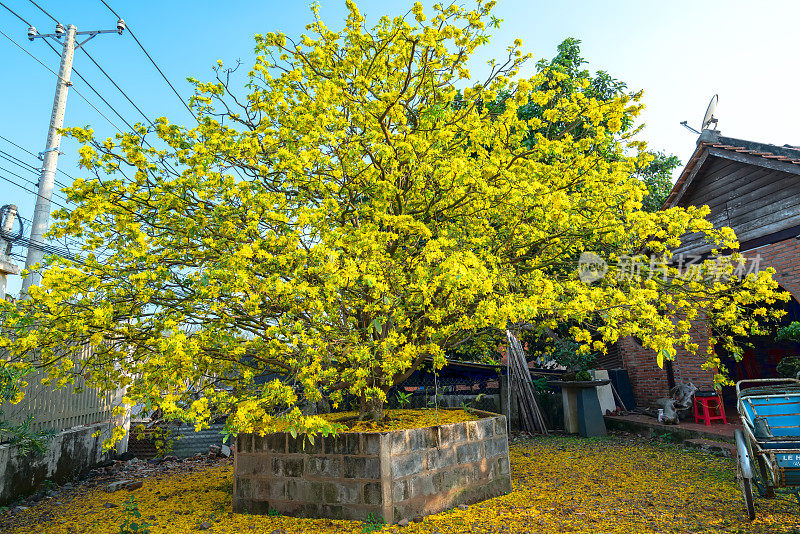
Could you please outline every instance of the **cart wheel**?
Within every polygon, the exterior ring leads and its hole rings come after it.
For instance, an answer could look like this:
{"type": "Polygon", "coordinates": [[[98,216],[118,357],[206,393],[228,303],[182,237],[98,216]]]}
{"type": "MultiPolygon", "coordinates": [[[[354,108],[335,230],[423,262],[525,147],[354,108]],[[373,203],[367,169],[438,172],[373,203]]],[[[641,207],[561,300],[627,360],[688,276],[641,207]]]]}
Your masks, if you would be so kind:
{"type": "Polygon", "coordinates": [[[747,445],[748,444],[742,431],[737,429],[734,434],[737,450],[737,481],[741,487],[747,513],[750,520],[755,519],[755,514],[753,490],[752,486],[753,482],[752,478],[754,474],[747,445]]]}
{"type": "Polygon", "coordinates": [[[754,499],[752,485],[752,479],[744,477],[741,471],[741,467],[737,466],[737,479],[742,491],[744,501],[747,513],[750,520],[754,520],[756,516],[754,504],[754,499]]]}

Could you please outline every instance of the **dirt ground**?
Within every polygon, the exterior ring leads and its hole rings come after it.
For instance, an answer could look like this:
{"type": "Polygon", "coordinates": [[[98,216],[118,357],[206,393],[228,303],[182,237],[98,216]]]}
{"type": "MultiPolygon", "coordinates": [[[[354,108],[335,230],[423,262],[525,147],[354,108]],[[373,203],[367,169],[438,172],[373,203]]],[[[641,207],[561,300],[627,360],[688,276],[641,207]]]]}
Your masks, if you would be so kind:
{"type": "Polygon", "coordinates": [[[220,534],[258,533],[271,534],[364,532],[429,533],[542,533],[563,532],[586,533],[800,533],[800,508],[793,497],[785,496],[774,500],[756,499],[757,520],[748,522],[735,478],[735,461],[676,445],[625,434],[615,434],[605,438],[584,439],[566,436],[536,437],[513,435],[510,447],[514,492],[461,509],[457,508],[426,517],[405,527],[367,523],[231,513],[232,461],[201,458],[182,462],[127,462],[96,472],[91,478],[67,487],[50,488],[47,495],[36,503],[19,503],[0,514],[0,532],[63,534],[136,532],[130,523],[137,523],[139,533],[163,534],[201,532],[220,534]],[[140,488],[107,492],[108,484],[119,479],[144,482],[140,488]]]}

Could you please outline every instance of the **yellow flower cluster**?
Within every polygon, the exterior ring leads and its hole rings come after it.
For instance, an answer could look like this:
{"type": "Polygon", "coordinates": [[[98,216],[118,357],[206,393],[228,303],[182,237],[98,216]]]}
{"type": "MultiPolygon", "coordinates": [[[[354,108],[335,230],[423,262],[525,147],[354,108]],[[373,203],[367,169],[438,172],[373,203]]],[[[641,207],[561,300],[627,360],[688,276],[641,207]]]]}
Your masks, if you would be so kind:
{"type": "Polygon", "coordinates": [[[86,385],[110,391],[124,386],[130,405],[164,409],[165,416],[206,426],[215,413],[227,413],[231,432],[289,427],[297,432],[334,431],[327,421],[302,415],[300,403],[327,397],[336,408],[348,397],[356,399],[364,416],[377,416],[390,388],[429,358],[440,369],[448,352],[474,334],[521,322],[552,328],[568,322],[583,351],[603,350],[622,336],[634,335],[657,354],[659,364],[675,355],[677,344],[696,351],[687,334],[692,319],[708,320],[722,344],[760,328],[753,311],[782,298],[768,272],[739,283],[677,277],[619,280],[610,275],[592,285],[580,281],[577,261],[583,251],[595,251],[608,259],[625,255],[669,255],[686,233],[699,232],[720,249],[738,246],[730,229],[713,229],[704,208],[643,212],[644,187],[632,173],[646,159],[621,123],[639,113],[638,93],[601,101],[580,90],[566,95],[553,85],[569,76],[559,71],[521,79],[518,71],[527,58],[514,43],[506,67],[499,66],[485,83],[472,82],[466,65],[476,49],[487,42],[493,2],[480,2],[471,10],[453,2],[426,10],[415,3],[408,18],[383,16],[371,30],[351,0],[344,28],[333,32],[317,17],[299,41],[274,32],[256,36],[256,58],[243,94],[234,99],[227,71],[217,64],[215,82],[195,82],[194,108],[200,123],[189,129],[158,119],[154,133],[141,126],[112,140],[96,140],[90,128],[71,130],[83,143],[81,163],[94,177],[77,180],[66,192],[76,209],[60,213],[51,235],[76,237],[85,243],[77,261],[53,258],[28,301],[0,304],[5,321],[0,343],[13,362],[47,367],[52,384],[68,385],[77,366],[90,372],[86,385]],[[544,109],[539,117],[520,119],[519,108],[530,103],[544,109]],[[94,347],[88,359],[80,356],[84,344],[94,347]]]}

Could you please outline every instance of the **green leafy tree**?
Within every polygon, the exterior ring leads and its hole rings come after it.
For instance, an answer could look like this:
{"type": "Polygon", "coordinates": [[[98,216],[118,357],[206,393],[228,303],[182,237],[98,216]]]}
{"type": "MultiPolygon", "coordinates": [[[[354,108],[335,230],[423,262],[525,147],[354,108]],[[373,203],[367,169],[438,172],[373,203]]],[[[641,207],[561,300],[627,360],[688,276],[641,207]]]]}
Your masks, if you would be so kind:
{"type": "MultiPolygon", "coordinates": [[[[580,40],[570,37],[558,45],[556,56],[549,60],[540,60],[537,64],[537,69],[543,76],[542,86],[553,91],[553,102],[562,97],[580,93],[600,101],[610,101],[627,93],[629,97],[636,98],[640,93],[628,92],[627,84],[615,78],[605,71],[599,70],[592,74],[585,66],[587,62],[581,54],[580,40]]],[[[637,164],[635,176],[643,182],[647,188],[647,194],[643,201],[643,210],[651,212],[658,211],[663,205],[672,188],[672,173],[681,163],[677,156],[666,154],[660,151],[646,151],[652,160],[637,164]]],[[[548,131],[537,131],[549,137],[561,135],[567,130],[574,137],[579,138],[589,134],[591,129],[585,124],[556,124],[550,124],[548,131]]],[[[519,108],[520,117],[526,119],[542,116],[546,109],[552,109],[552,103],[539,104],[532,102],[519,108]]],[[[623,115],[621,135],[626,136],[636,132],[633,113],[623,115]]],[[[606,157],[616,157],[612,152],[606,152],[606,157]]]]}
{"type": "Polygon", "coordinates": [[[673,187],[672,177],[673,171],[681,165],[680,160],[674,155],[667,155],[662,152],[654,152],[652,160],[637,169],[636,176],[646,185],[648,192],[647,196],[643,200],[643,210],[653,212],[660,210],[663,206],[673,187]]]}

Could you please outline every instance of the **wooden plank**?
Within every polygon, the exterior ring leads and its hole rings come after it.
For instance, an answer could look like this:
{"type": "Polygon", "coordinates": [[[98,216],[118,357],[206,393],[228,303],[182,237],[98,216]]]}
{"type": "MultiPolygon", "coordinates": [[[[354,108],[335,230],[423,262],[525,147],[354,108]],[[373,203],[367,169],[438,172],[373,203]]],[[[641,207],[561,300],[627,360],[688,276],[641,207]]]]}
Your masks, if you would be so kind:
{"type": "Polygon", "coordinates": [[[800,193],[800,180],[793,176],[773,170],[770,175],[761,180],[755,180],[755,186],[741,187],[731,195],[728,205],[736,202],[736,205],[751,204],[760,200],[766,197],[775,197],[779,195],[787,196],[800,193]]]}
{"type": "MultiPolygon", "coordinates": [[[[780,229],[786,228],[796,225],[790,221],[800,220],[800,210],[797,209],[797,203],[800,199],[787,199],[784,201],[791,205],[779,206],[775,210],[765,211],[749,216],[748,220],[730,225],[738,235],[742,233],[760,228],[764,228],[764,234],[775,231],[775,229],[767,231],[766,228],[770,227],[774,224],[778,224],[780,229]]],[[[748,215],[743,214],[738,217],[740,221],[748,215]]]]}
{"type": "MultiPolygon", "coordinates": [[[[716,228],[727,226],[733,228],[740,241],[750,240],[794,226],[800,214],[800,180],[795,180],[792,175],[777,171],[769,171],[767,175],[762,175],[746,184],[753,176],[741,177],[735,182],[730,182],[734,186],[741,184],[738,189],[734,189],[729,201],[722,204],[710,205],[711,211],[709,218],[716,228]]],[[[682,245],[675,252],[696,252],[700,249],[711,250],[711,245],[704,246],[701,234],[690,234],[682,238],[682,245]]]]}
{"type": "Polygon", "coordinates": [[[684,191],[679,203],[682,206],[697,204],[693,199],[705,194],[710,190],[713,190],[718,183],[724,180],[729,176],[748,167],[738,162],[717,158],[709,157],[704,166],[693,179],[693,183],[684,191]]]}
{"type": "Polygon", "coordinates": [[[753,202],[739,202],[735,204],[731,203],[728,204],[728,210],[730,225],[734,230],[751,221],[758,220],[767,220],[773,213],[781,213],[783,218],[789,217],[800,214],[800,191],[792,189],[787,189],[778,192],[774,195],[766,195],[753,202]]]}
{"type": "Polygon", "coordinates": [[[673,256],[702,254],[711,250],[713,250],[713,246],[707,243],[709,242],[703,239],[689,242],[682,246],[673,250],[673,256]]]}
{"type": "Polygon", "coordinates": [[[624,412],[628,412],[628,410],[612,382],[610,384],[612,392],[617,402],[624,412]]]}
{"type": "Polygon", "coordinates": [[[737,233],[737,236],[740,242],[755,239],[762,235],[777,232],[781,230],[795,226],[800,225],[800,213],[787,218],[782,218],[782,214],[779,212],[769,217],[769,220],[757,220],[741,225],[737,233]]]}
{"type": "Polygon", "coordinates": [[[546,434],[548,433],[546,425],[539,409],[535,394],[531,385],[531,378],[523,350],[518,340],[511,332],[507,330],[508,347],[507,352],[509,371],[513,370],[512,381],[518,393],[520,417],[520,421],[524,423],[528,430],[532,432],[546,434]]]}
{"type": "Polygon", "coordinates": [[[745,166],[723,179],[708,187],[703,177],[697,179],[698,189],[685,197],[686,205],[707,205],[712,206],[726,201],[734,196],[743,189],[749,191],[777,179],[772,174],[778,171],[767,169],[745,166]]]}
{"type": "MultiPolygon", "coordinates": [[[[744,243],[750,241],[756,241],[760,238],[772,234],[778,234],[783,231],[800,225],[800,213],[793,207],[786,210],[782,210],[765,217],[754,219],[733,228],[739,242],[744,243]]],[[[702,234],[692,234],[682,239],[682,245],[673,251],[673,255],[684,254],[704,254],[710,252],[714,247],[698,236],[702,234]]],[[[750,250],[757,247],[750,246],[741,250],[750,250]]],[[[770,243],[764,243],[756,246],[764,246],[770,243]]],[[[781,240],[791,237],[784,236],[781,240]]]]}
{"type": "Polygon", "coordinates": [[[781,176],[788,176],[784,173],[767,169],[762,169],[761,172],[751,174],[731,184],[727,187],[728,191],[722,191],[714,198],[707,202],[709,206],[722,204],[751,193],[763,188],[774,188],[776,182],[779,182],[781,176]]]}
{"type": "Polygon", "coordinates": [[[739,162],[718,158],[711,157],[706,164],[705,168],[701,170],[699,174],[695,177],[692,191],[706,187],[713,187],[718,181],[726,179],[729,176],[743,169],[752,168],[739,162]]]}
{"type": "Polygon", "coordinates": [[[514,349],[514,354],[512,357],[514,368],[513,380],[519,393],[517,398],[520,402],[520,410],[524,415],[524,419],[527,429],[532,432],[539,432],[535,410],[535,401],[531,404],[529,396],[529,392],[526,388],[526,379],[519,361],[520,355],[519,349],[514,349]]]}
{"type": "Polygon", "coordinates": [[[781,230],[764,235],[762,235],[754,239],[740,240],[740,251],[742,252],[750,250],[789,239],[800,235],[800,226],[792,226],[781,230]]]}

